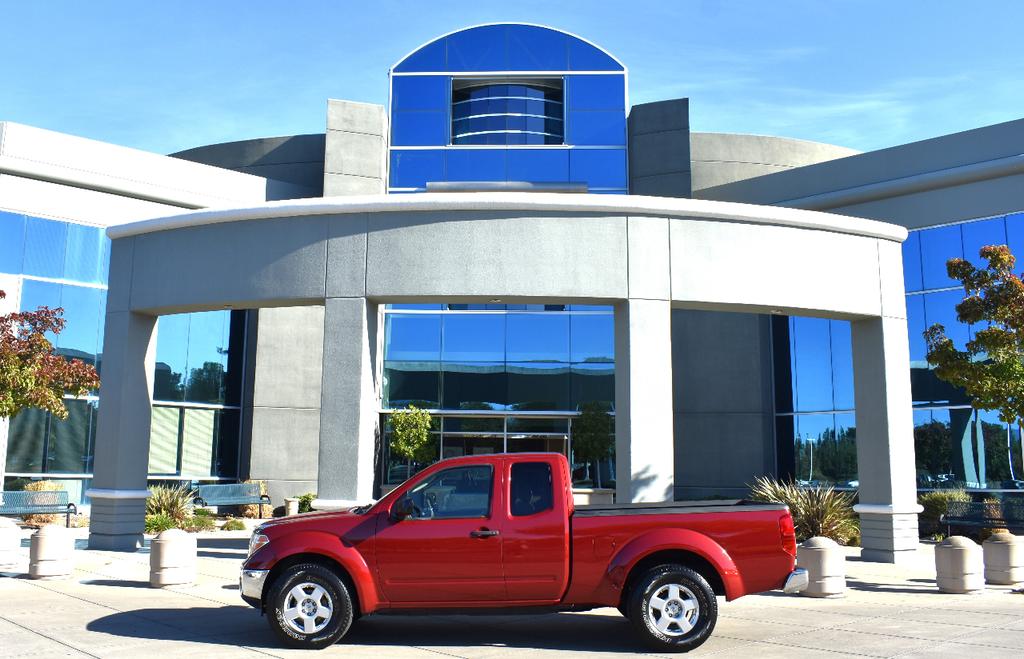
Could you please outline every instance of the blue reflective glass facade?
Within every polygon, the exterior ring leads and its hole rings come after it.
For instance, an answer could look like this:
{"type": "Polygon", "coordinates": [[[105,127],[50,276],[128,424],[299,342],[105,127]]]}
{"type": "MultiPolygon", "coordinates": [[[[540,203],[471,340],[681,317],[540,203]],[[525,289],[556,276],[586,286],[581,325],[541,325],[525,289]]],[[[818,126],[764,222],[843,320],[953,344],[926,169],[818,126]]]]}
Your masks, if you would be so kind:
{"type": "MultiPolygon", "coordinates": [[[[171,451],[180,464],[174,474],[193,472],[196,477],[231,477],[237,474],[238,439],[242,341],[244,334],[244,313],[226,311],[165,317],[158,322],[157,362],[154,397],[173,406],[175,446],[171,451]],[[194,404],[205,409],[185,409],[194,404]]],[[[19,310],[34,310],[42,306],[63,308],[66,325],[61,335],[49,337],[57,354],[94,365],[102,373],[102,350],[110,243],[102,228],[9,212],[0,210],[0,273],[14,276],[18,289],[19,310]]],[[[67,399],[68,419],[62,421],[41,410],[27,409],[10,420],[5,474],[14,479],[39,475],[88,478],[91,473],[99,396],[95,393],[83,399],[67,399]]],[[[167,430],[155,415],[152,442],[158,453],[161,449],[160,440],[167,430]]],[[[84,486],[73,478],[65,484],[72,493],[80,493],[84,486]]]]}
{"type": "MultiPolygon", "coordinates": [[[[1018,490],[1024,488],[1024,458],[1019,433],[999,420],[996,413],[972,411],[966,393],[938,379],[927,365],[924,331],[939,322],[960,349],[971,339],[976,328],[958,321],[955,306],[964,298],[963,289],[945,273],[947,260],[962,257],[978,266],[985,265],[978,252],[985,245],[1008,244],[1016,255],[1024,254],[1024,212],[952,225],[912,231],[902,246],[906,295],[918,486],[922,489],[952,487],[992,490],[1018,490]]],[[[776,319],[773,325],[775,344],[777,432],[780,460],[797,480],[855,485],[857,481],[849,323],[807,318],[776,319]]]]}
{"type": "MultiPolygon", "coordinates": [[[[388,305],[385,314],[383,401],[384,413],[411,405],[435,410],[439,457],[507,451],[557,451],[571,456],[571,419],[585,403],[597,403],[610,411],[614,409],[614,325],[612,307],[577,305],[427,304],[388,305]]],[[[575,482],[593,486],[599,479],[602,486],[614,484],[614,469],[610,461],[574,465],[575,482]]],[[[401,482],[409,471],[424,465],[409,465],[391,455],[388,442],[384,442],[384,483],[401,482]]]]}
{"type": "Polygon", "coordinates": [[[443,36],[407,56],[391,70],[391,137],[389,151],[389,193],[424,191],[428,182],[478,182],[585,183],[592,193],[627,193],[626,120],[626,71],[622,65],[604,51],[572,35],[539,26],[510,24],[478,26],[443,36]]]}

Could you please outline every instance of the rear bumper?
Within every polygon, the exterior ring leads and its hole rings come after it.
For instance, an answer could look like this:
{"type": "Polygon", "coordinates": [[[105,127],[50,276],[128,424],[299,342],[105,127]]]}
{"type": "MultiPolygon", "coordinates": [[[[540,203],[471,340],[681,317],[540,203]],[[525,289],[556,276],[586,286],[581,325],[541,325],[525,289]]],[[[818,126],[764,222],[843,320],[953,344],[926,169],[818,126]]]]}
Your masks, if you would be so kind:
{"type": "Polygon", "coordinates": [[[803,568],[795,568],[791,574],[787,578],[783,589],[785,593],[789,594],[798,593],[806,589],[809,583],[809,579],[807,570],[803,568]]]}

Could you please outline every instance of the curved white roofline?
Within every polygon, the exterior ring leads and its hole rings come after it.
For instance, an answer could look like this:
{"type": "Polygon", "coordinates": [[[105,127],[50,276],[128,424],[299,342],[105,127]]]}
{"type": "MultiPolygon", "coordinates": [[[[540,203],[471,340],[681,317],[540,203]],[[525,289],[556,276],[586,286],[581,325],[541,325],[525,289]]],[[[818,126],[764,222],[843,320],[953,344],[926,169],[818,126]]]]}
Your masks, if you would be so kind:
{"type": "Polygon", "coordinates": [[[427,41],[409,52],[393,64],[388,70],[389,76],[393,73],[396,67],[418,51],[437,41],[457,33],[477,28],[504,25],[516,25],[541,28],[567,35],[585,43],[604,53],[622,67],[624,73],[628,69],[620,59],[604,48],[589,40],[574,33],[550,26],[536,23],[524,22],[489,22],[468,26],[450,31],[427,41]]]}
{"type": "Polygon", "coordinates": [[[573,194],[528,192],[477,192],[473,193],[428,193],[401,195],[373,195],[276,201],[249,207],[201,210],[109,227],[107,233],[111,240],[167,230],[229,222],[315,215],[392,212],[451,211],[516,211],[606,214],[704,219],[753,224],[785,226],[857,235],[901,242],[908,236],[904,227],[878,221],[800,209],[705,200],[629,195],[573,194]]]}

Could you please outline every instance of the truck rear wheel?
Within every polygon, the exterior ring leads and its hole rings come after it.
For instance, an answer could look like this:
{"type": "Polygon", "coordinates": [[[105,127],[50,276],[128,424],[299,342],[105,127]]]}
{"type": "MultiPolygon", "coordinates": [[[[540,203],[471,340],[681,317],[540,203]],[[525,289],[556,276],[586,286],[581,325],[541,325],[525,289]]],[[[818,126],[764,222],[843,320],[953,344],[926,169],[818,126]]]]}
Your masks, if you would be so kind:
{"type": "Polygon", "coordinates": [[[340,640],[350,628],[353,618],[353,609],[351,596],[345,583],[336,573],[324,566],[313,563],[295,565],[288,569],[277,578],[270,589],[266,602],[269,625],[286,644],[292,647],[310,649],[323,649],[340,640]]]}
{"type": "Polygon", "coordinates": [[[670,564],[654,567],[640,577],[632,591],[626,606],[629,620],[650,646],[661,651],[686,652],[697,648],[707,640],[714,629],[717,619],[717,602],[713,590],[704,577],[693,569],[680,565],[670,564]]]}

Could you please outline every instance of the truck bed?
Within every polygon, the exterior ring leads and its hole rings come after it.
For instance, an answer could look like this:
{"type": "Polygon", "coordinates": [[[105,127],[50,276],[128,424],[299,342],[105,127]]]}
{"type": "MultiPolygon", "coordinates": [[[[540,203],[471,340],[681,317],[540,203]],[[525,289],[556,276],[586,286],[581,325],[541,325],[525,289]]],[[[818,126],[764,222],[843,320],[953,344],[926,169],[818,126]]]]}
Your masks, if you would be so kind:
{"type": "Polygon", "coordinates": [[[671,502],[608,504],[594,504],[575,507],[573,516],[577,518],[593,517],[638,515],[689,514],[768,511],[785,510],[785,504],[760,502],[736,499],[730,500],[679,501],[671,502]]]}

